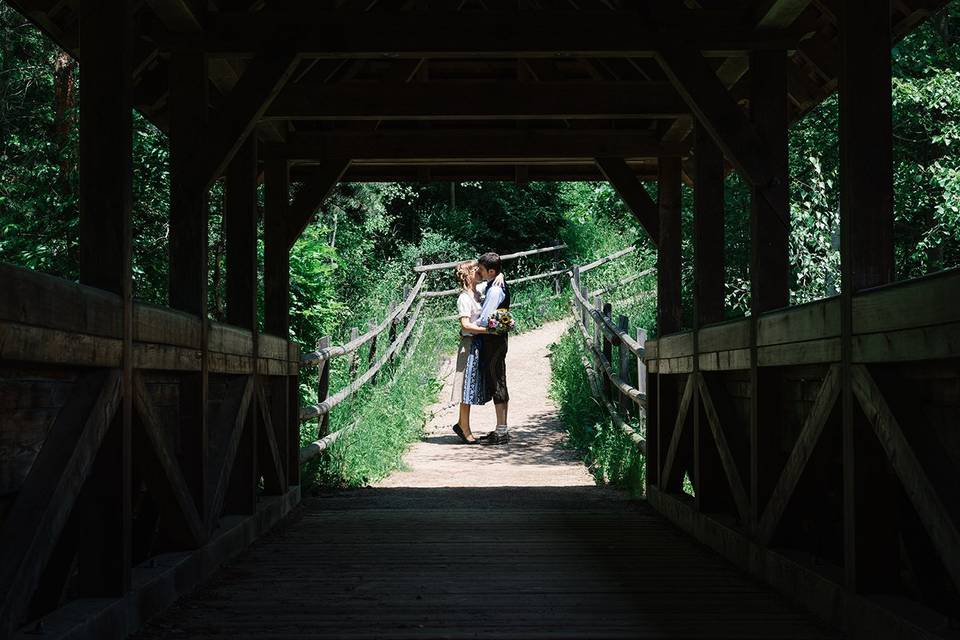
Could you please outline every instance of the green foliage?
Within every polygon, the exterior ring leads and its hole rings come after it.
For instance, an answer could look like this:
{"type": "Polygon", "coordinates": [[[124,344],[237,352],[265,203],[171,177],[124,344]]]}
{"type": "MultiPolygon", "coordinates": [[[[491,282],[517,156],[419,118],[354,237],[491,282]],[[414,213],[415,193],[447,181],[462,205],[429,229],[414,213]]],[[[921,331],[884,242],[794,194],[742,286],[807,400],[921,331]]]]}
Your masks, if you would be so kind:
{"type": "MultiPolygon", "coordinates": [[[[552,378],[549,393],[558,406],[561,419],[567,431],[569,445],[582,453],[585,462],[598,483],[627,487],[637,495],[643,492],[645,468],[644,459],[636,444],[618,427],[612,423],[604,408],[592,397],[590,385],[581,359],[583,352],[582,341],[576,329],[572,328],[551,347],[552,378]]],[[[633,428],[642,433],[640,425],[634,423],[633,428]]]]}

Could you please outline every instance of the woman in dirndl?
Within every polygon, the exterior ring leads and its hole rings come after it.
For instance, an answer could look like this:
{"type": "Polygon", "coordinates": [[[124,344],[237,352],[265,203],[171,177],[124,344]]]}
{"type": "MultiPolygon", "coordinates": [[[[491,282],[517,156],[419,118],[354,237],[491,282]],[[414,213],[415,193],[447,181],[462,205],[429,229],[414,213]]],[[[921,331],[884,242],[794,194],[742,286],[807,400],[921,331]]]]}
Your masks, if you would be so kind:
{"type": "Polygon", "coordinates": [[[455,269],[455,275],[461,291],[457,301],[460,337],[451,401],[460,401],[459,420],[452,428],[465,444],[475,444],[479,441],[473,436],[470,425],[470,413],[472,405],[483,405],[492,398],[486,387],[485,377],[481,367],[480,356],[482,348],[483,335],[488,330],[476,324],[481,310],[480,293],[477,289],[477,261],[470,261],[459,264],[455,269]]]}

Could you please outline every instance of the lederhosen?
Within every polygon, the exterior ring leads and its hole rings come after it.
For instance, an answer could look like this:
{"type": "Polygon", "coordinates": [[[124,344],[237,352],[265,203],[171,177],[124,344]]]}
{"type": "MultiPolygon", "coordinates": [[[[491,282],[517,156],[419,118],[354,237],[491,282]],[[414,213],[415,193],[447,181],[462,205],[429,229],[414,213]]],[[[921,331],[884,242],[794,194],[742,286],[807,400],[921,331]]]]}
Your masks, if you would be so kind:
{"type": "MultiPolygon", "coordinates": [[[[485,334],[483,338],[481,360],[485,376],[486,393],[492,396],[494,403],[499,404],[509,401],[509,396],[507,386],[505,360],[508,348],[508,335],[485,334]]],[[[511,299],[509,290],[505,284],[503,288],[504,299],[497,308],[509,309],[511,299]]]]}

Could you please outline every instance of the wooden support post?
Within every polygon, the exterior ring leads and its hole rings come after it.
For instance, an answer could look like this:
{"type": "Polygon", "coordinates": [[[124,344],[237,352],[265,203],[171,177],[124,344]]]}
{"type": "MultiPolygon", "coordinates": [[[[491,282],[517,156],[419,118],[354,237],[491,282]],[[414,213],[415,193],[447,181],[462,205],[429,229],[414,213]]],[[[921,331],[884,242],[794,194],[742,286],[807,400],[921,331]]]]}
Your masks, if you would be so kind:
{"type": "Polygon", "coordinates": [[[576,291],[581,291],[580,272],[579,266],[574,266],[572,269],[572,276],[573,286],[576,291]]]}
{"type": "MultiPolygon", "coordinates": [[[[587,308],[581,308],[581,317],[582,323],[585,329],[589,331],[589,319],[590,317],[587,308]]],[[[581,294],[584,300],[589,301],[590,299],[590,294],[589,290],[585,285],[581,285],[581,294]]]]}
{"type": "MultiPolygon", "coordinates": [[[[388,334],[387,344],[391,346],[396,338],[397,324],[402,321],[402,318],[398,318],[390,323],[388,334]]],[[[388,308],[388,315],[392,314],[396,309],[397,305],[396,301],[391,301],[391,302],[388,308]]],[[[410,287],[406,285],[403,292],[403,298],[405,301],[408,295],[409,295],[410,287]]],[[[391,361],[398,355],[396,352],[390,355],[389,361],[391,361]]]]}
{"type": "Polygon", "coordinates": [[[644,186],[635,173],[622,158],[596,158],[595,163],[608,181],[650,236],[655,244],[658,240],[660,233],[657,206],[647,192],[644,186]]]}
{"type": "MultiPolygon", "coordinates": [[[[228,167],[225,182],[224,231],[226,242],[226,319],[228,323],[251,331],[253,336],[254,385],[259,384],[257,373],[258,345],[257,299],[258,294],[257,253],[257,145],[255,136],[251,136],[239,149],[228,167]]],[[[258,424],[258,396],[253,393],[239,442],[224,505],[225,514],[250,514],[256,511],[257,483],[256,457],[258,424]]]]}
{"type": "Polygon", "coordinates": [[[289,178],[287,161],[273,158],[267,158],[264,177],[265,195],[264,226],[264,298],[265,332],[286,339],[289,334],[289,246],[287,242],[287,231],[286,218],[289,205],[289,178]]]}
{"type": "MultiPolygon", "coordinates": [[[[319,366],[317,400],[318,405],[326,400],[329,394],[330,363],[329,360],[324,360],[319,366]]],[[[329,412],[318,417],[318,438],[322,438],[329,434],[329,412]]],[[[317,349],[320,350],[331,346],[331,336],[324,336],[317,341],[317,349]]]]}
{"type": "Polygon", "coordinates": [[[256,330],[257,276],[257,144],[255,136],[251,136],[241,147],[228,167],[225,184],[224,220],[226,247],[226,319],[229,324],[251,330],[256,330]]]}
{"type": "MultiPolygon", "coordinates": [[[[599,334],[602,341],[602,353],[605,360],[613,367],[612,344],[604,331],[600,330],[599,334]]],[[[608,401],[613,402],[613,388],[608,377],[603,376],[603,387],[605,396],[608,401]]],[[[610,303],[603,303],[602,308],[602,314],[605,319],[610,320],[612,312],[612,307],[610,303]]]]}
{"type": "MultiPolygon", "coordinates": [[[[618,374],[622,380],[629,382],[631,374],[630,370],[629,361],[631,355],[629,351],[621,341],[618,351],[619,361],[618,374]]],[[[632,402],[626,394],[620,393],[619,400],[620,411],[624,418],[629,419],[632,402]]],[[[618,318],[618,329],[626,334],[629,334],[629,321],[626,315],[620,315],[618,318]]]]}
{"type": "Polygon", "coordinates": [[[682,319],[681,278],[681,159],[672,157],[659,159],[659,232],[657,273],[658,277],[657,303],[658,335],[662,337],[680,330],[682,319]]]}
{"type": "Polygon", "coordinates": [[[131,394],[133,362],[132,335],[131,213],[132,205],[132,115],[133,3],[128,0],[97,0],[83,5],[80,15],[80,38],[84,51],[80,116],[80,282],[120,294],[122,301],[123,325],[121,400],[120,415],[102,446],[110,451],[98,459],[97,473],[105,477],[108,492],[90,503],[90,520],[101,523],[103,538],[95,541],[87,538],[81,542],[93,563],[99,563],[100,584],[92,590],[84,588],[86,596],[120,596],[130,588],[132,563],[131,446],[132,404],[131,394]]]}
{"type": "Polygon", "coordinates": [[[702,125],[697,125],[695,136],[694,243],[694,321],[696,327],[724,320],[725,273],[724,268],[724,224],[725,220],[724,203],[724,160],[721,152],[702,125]]]}
{"type": "MultiPolygon", "coordinates": [[[[350,362],[348,370],[349,377],[351,380],[356,376],[358,357],[358,352],[354,351],[350,357],[350,362]]],[[[358,328],[352,327],[350,333],[350,342],[352,342],[360,336],[358,328]]]]}
{"type": "MultiPolygon", "coordinates": [[[[756,338],[760,313],[789,305],[789,221],[782,218],[781,213],[789,210],[789,191],[786,187],[771,192],[754,186],[752,197],[751,222],[751,333],[750,516],[752,522],[756,523],[774,488],[787,457],[786,452],[780,450],[780,430],[782,423],[778,418],[781,374],[779,370],[767,368],[761,373],[758,364],[756,338]]],[[[782,50],[752,52],[751,57],[751,116],[753,125],[763,144],[772,184],[784,187],[789,184],[788,147],[787,56],[782,50]]]]}
{"type": "MultiPolygon", "coordinates": [[[[376,360],[378,336],[374,335],[370,341],[367,366],[372,367],[376,360]]],[[[374,320],[368,320],[367,328],[368,332],[372,331],[376,328],[377,324],[374,320]]],[[[371,386],[376,384],[376,374],[374,374],[370,381],[371,386]]]]}
{"type": "MultiPolygon", "coordinates": [[[[646,412],[639,406],[637,410],[638,417],[645,417],[644,424],[646,442],[649,442],[651,436],[646,426],[653,423],[650,421],[649,412],[650,400],[648,392],[647,369],[643,357],[636,357],[637,377],[637,388],[647,399],[646,406],[647,410],[646,412]],[[648,415],[643,416],[644,412],[648,415]]],[[[646,330],[638,327],[636,330],[636,340],[639,346],[645,348],[647,336],[646,330]]]]}
{"type": "MultiPolygon", "coordinates": [[[[264,329],[266,333],[288,339],[289,335],[289,251],[287,223],[287,214],[289,206],[289,179],[287,161],[268,158],[265,165],[264,256],[264,329]]],[[[289,382],[285,376],[264,383],[270,387],[268,412],[280,463],[286,465],[289,458],[288,449],[300,443],[291,444],[288,425],[289,407],[289,382]]],[[[281,469],[281,474],[286,480],[287,470],[281,469]]],[[[273,489],[282,490],[282,486],[273,489]]]]}
{"type": "Polygon", "coordinates": [[[884,592],[897,582],[897,563],[890,560],[898,548],[895,513],[883,497],[894,494],[883,454],[855,402],[851,380],[852,355],[853,295],[865,288],[884,284],[893,280],[893,219],[891,47],[890,1],[851,0],[841,4],[840,26],[841,71],[839,80],[840,122],[841,250],[842,294],[841,331],[841,386],[843,437],[844,523],[844,563],[847,587],[859,591],[884,592]]]}
{"type": "Polygon", "coordinates": [[[198,151],[197,142],[203,139],[207,122],[208,98],[208,72],[206,55],[200,51],[183,50],[172,53],[170,67],[170,158],[171,196],[169,242],[170,259],[169,272],[169,301],[171,307],[195,315],[201,319],[201,370],[199,374],[187,374],[181,377],[180,400],[180,449],[185,478],[202,519],[206,520],[206,476],[208,444],[207,424],[208,370],[207,336],[208,204],[207,188],[196,181],[194,165],[198,151]]]}

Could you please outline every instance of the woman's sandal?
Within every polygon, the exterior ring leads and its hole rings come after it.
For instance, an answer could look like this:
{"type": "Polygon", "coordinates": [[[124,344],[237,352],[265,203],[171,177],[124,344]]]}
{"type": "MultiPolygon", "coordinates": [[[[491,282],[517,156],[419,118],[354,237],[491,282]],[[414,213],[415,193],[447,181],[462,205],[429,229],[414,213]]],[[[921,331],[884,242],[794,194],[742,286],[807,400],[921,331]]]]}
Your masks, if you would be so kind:
{"type": "Polygon", "coordinates": [[[458,422],[452,427],[457,436],[459,436],[463,443],[472,445],[474,444],[478,444],[478,439],[470,440],[466,438],[458,422]]]}

